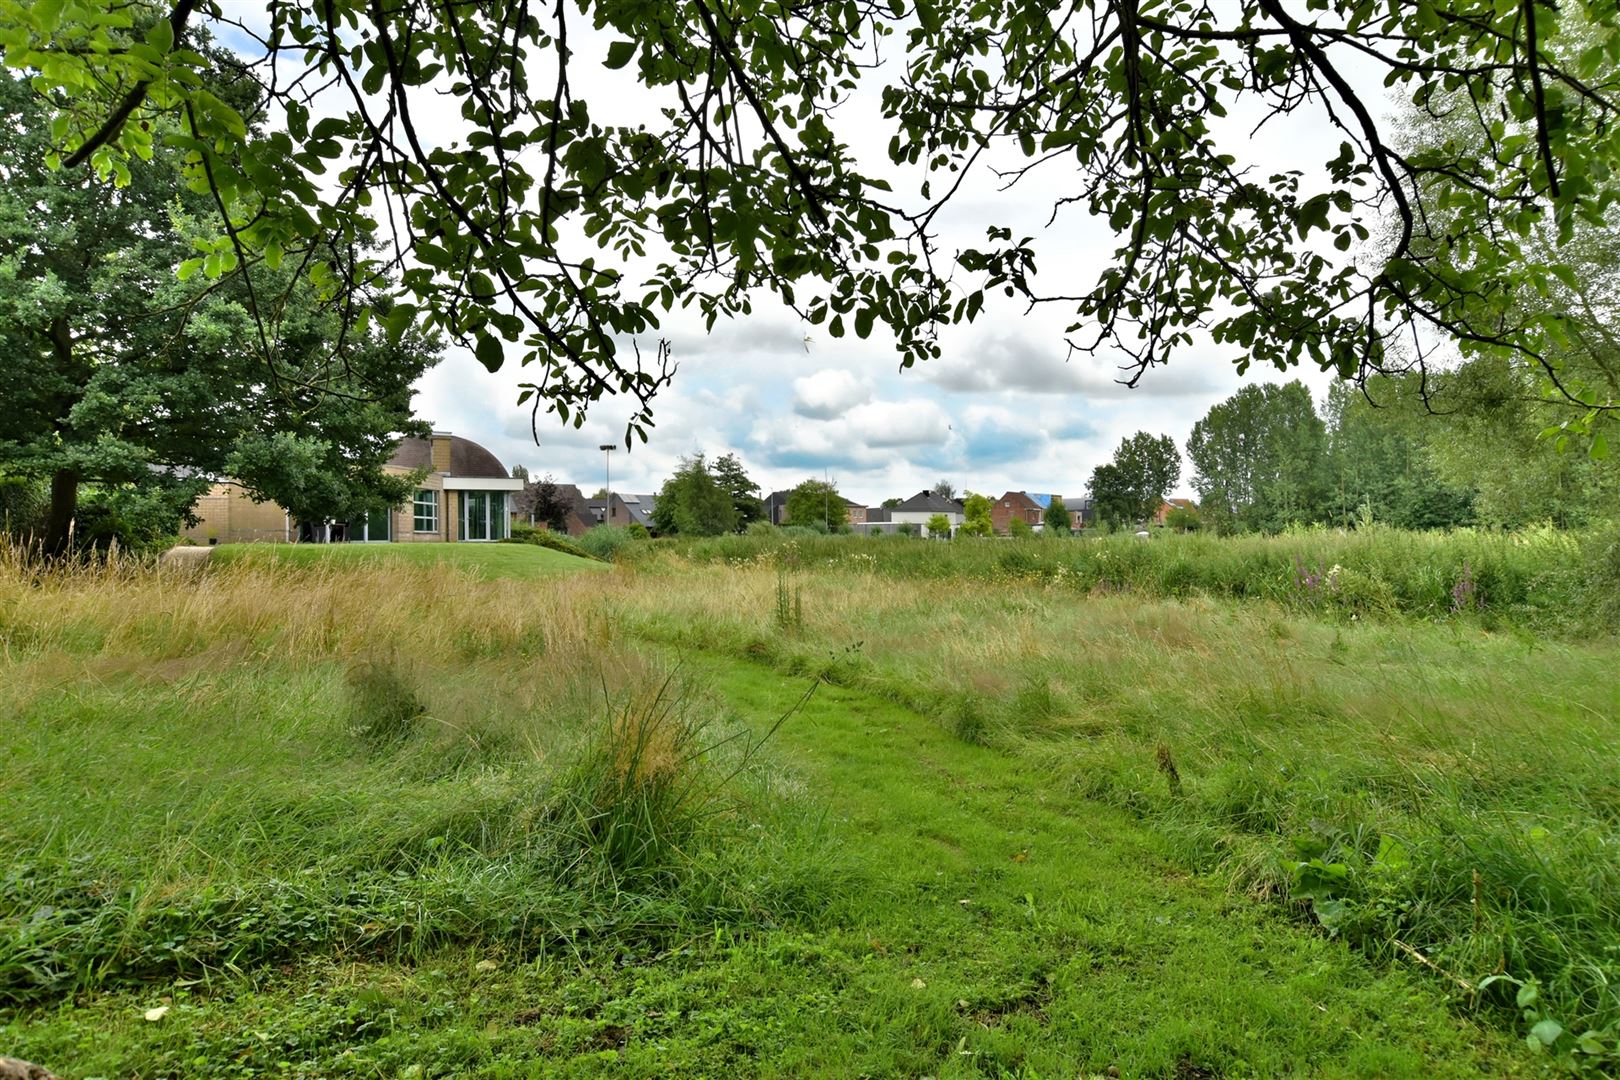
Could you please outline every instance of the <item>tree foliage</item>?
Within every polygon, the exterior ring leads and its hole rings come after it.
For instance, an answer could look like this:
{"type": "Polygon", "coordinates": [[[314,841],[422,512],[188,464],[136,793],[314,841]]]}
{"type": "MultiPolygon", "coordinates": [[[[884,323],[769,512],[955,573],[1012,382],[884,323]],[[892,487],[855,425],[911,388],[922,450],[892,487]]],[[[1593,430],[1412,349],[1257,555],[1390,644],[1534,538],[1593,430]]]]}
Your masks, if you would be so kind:
{"type": "Polygon", "coordinates": [[[1044,530],[1047,536],[1068,536],[1072,530],[1072,521],[1069,511],[1061,497],[1053,496],[1049,504],[1045,509],[1043,514],[1044,530]]]}
{"type": "MultiPolygon", "coordinates": [[[[993,291],[1072,311],[1071,344],[1125,351],[1135,379],[1206,333],[1241,367],[1310,364],[1356,376],[1389,366],[1389,342],[1414,329],[1479,353],[1511,354],[1556,380],[1557,312],[1514,308],[1512,293],[1569,280],[1562,247],[1601,220],[1619,170],[1620,21],[1614,0],[1589,0],[1581,25],[1555,0],[1259,0],[1244,4],[1173,0],[996,0],[974,5],[878,0],[804,6],[616,3],[444,5],[427,0],[270,0],[264,9],[199,0],[0,0],[0,47],[57,105],[51,160],[124,180],[159,143],[178,151],[225,226],[200,239],[192,265],[212,275],[292,266],[339,302],[399,328],[418,320],[466,345],[492,369],[512,354],[535,370],[526,394],[572,422],[605,393],[635,398],[626,440],[651,424],[650,400],[674,373],[666,348],[644,364],[637,344],[678,308],[715,320],[751,310],[754,293],[771,292],[836,337],[886,324],[906,365],[937,354],[937,327],[976,318],[993,291]],[[934,224],[972,177],[995,170],[1006,186],[1056,171],[1064,177],[1055,211],[1102,218],[1120,239],[1097,277],[1035,283],[1044,240],[987,220],[983,243],[946,256],[934,224]],[[1421,109],[1451,91],[1479,139],[1406,149],[1358,88],[1379,77],[1421,109]],[[1249,167],[1245,135],[1257,122],[1291,114],[1338,129],[1343,141],[1327,159],[1272,173],[1249,167]],[[250,108],[208,87],[196,36],[204,30],[257,41],[237,68],[250,108]],[[846,101],[876,81],[889,160],[857,161],[846,101]],[[388,307],[367,297],[384,271],[398,271],[404,301],[388,307]],[[1519,239],[1546,222],[1552,250],[1527,249],[1519,239]],[[1396,226],[1376,250],[1367,242],[1389,206],[1396,226]],[[377,257],[359,241],[382,230],[389,246],[377,257]],[[626,101],[646,122],[608,119],[626,101]],[[1241,96],[1248,110],[1241,123],[1221,123],[1241,96]]],[[[1620,409],[1601,387],[1565,384],[1564,402],[1581,424],[1620,409]]]]}
{"type": "Polygon", "coordinates": [[[964,535],[980,537],[989,537],[994,535],[995,531],[992,519],[992,504],[990,498],[981,494],[969,493],[964,502],[964,520],[958,531],[964,535]]]}
{"type": "Polygon", "coordinates": [[[759,485],[749,477],[739,458],[733,451],[715,459],[713,470],[716,480],[730,495],[736,517],[736,529],[743,530],[755,521],[764,520],[765,510],[763,501],[759,495],[759,485]]]}
{"type": "Polygon", "coordinates": [[[950,539],[952,535],[952,524],[948,516],[943,513],[935,513],[929,517],[925,525],[926,535],[931,538],[950,539]]]}
{"type": "Polygon", "coordinates": [[[529,480],[514,498],[514,506],[519,514],[529,517],[533,523],[543,525],[555,532],[568,532],[568,517],[576,511],[583,510],[568,493],[568,489],[557,482],[551,474],[547,473],[540,480],[529,480]]]}
{"type": "MultiPolygon", "coordinates": [[[[49,480],[50,502],[42,543],[49,553],[64,551],[83,484],[138,490],[122,496],[98,495],[101,519],[143,520],[166,507],[173,511],[170,533],[213,476],[229,472],[258,497],[274,499],[299,516],[336,518],[401,501],[410,485],[382,472],[400,434],[421,428],[410,419],[410,383],[437,358],[436,344],[412,329],[392,340],[347,321],[341,311],[315,303],[309,282],[290,282],[290,305],[277,316],[279,368],[266,369],[252,345],[257,333],[246,279],[178,280],[173,269],[209,221],[209,202],[183,184],[179,151],[160,144],[149,160],[133,160],[121,188],[85,173],[47,170],[44,159],[51,137],[48,111],[23,83],[0,71],[0,176],[0,334],[8,369],[0,385],[0,470],[49,480]]],[[[291,280],[292,274],[266,272],[258,280],[291,280]]],[[[372,299],[386,308],[384,291],[372,299]]]]}
{"type": "Polygon", "coordinates": [[[1277,530],[1291,523],[1322,520],[1328,498],[1328,444],[1325,424],[1317,414],[1309,389],[1298,380],[1283,384],[1251,384],[1214,406],[1194,426],[1186,447],[1195,470],[1192,483],[1207,518],[1245,528],[1277,530]]]}
{"type": "Polygon", "coordinates": [[[1122,441],[1111,462],[1097,467],[1091,478],[1091,494],[1096,503],[1099,516],[1114,523],[1138,523],[1146,520],[1158,509],[1165,495],[1180,477],[1181,458],[1173,440],[1166,436],[1153,436],[1145,432],[1139,432],[1122,441]]]}
{"type": "Polygon", "coordinates": [[[786,503],[786,524],[809,526],[824,524],[828,531],[836,531],[848,524],[847,504],[839,494],[835,482],[811,478],[803,481],[788,492],[786,503]]]}
{"type": "Polygon", "coordinates": [[[714,536],[737,531],[738,517],[731,492],[724,487],[702,453],[682,458],[675,474],[664,482],[654,509],[653,520],[659,532],[666,535],[714,536]]]}

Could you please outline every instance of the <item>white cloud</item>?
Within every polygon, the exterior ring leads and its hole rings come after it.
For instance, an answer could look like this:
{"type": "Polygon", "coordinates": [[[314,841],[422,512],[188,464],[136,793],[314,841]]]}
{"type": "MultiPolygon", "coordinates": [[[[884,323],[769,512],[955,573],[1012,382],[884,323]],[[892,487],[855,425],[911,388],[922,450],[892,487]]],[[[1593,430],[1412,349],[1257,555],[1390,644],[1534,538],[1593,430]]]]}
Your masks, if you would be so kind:
{"type": "Polygon", "coordinates": [[[846,370],[836,369],[824,369],[811,375],[794,380],[793,411],[801,416],[818,419],[830,419],[838,417],[871,400],[871,386],[867,381],[846,370]]]}

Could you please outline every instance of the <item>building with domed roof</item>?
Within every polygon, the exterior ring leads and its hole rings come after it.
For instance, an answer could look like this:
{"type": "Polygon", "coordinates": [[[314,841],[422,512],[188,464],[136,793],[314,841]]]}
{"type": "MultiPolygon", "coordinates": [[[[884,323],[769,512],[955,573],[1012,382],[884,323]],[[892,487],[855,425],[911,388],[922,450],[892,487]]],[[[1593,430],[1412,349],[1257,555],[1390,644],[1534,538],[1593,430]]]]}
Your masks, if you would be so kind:
{"type": "Polygon", "coordinates": [[[361,520],[342,522],[302,522],[273,502],[255,502],[241,485],[229,479],[215,484],[194,506],[199,522],[182,534],[197,543],[286,542],[489,542],[509,537],[514,495],[523,488],[523,480],[514,477],[493,453],[474,441],[445,432],[434,432],[428,438],[405,437],[384,470],[398,475],[426,470],[413,499],[399,507],[370,514],[361,520]]]}

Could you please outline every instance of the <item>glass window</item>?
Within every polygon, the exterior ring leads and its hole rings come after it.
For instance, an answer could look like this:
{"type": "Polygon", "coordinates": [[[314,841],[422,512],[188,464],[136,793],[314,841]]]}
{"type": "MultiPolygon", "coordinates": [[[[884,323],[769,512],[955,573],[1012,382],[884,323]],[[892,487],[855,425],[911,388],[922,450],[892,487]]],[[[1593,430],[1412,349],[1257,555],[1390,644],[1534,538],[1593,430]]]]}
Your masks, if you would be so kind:
{"type": "Polygon", "coordinates": [[[416,493],[413,504],[413,529],[417,532],[438,532],[438,492],[424,488],[416,493]]]}
{"type": "Polygon", "coordinates": [[[489,533],[491,539],[498,540],[507,539],[509,526],[509,518],[506,507],[506,492],[491,492],[489,500],[490,524],[489,533]]]}
{"type": "Polygon", "coordinates": [[[471,491],[463,493],[464,519],[463,541],[480,541],[489,539],[488,508],[489,504],[488,493],[480,491],[471,491]]]}

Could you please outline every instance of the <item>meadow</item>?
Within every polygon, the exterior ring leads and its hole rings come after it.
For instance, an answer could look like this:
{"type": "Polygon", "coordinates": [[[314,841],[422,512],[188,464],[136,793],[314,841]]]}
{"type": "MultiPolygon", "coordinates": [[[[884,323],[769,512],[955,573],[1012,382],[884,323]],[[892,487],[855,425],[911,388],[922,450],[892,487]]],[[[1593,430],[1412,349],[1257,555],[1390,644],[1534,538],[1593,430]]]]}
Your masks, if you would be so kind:
{"type": "Polygon", "coordinates": [[[72,1076],[846,1075],[963,1077],[1474,1076],[1613,1069],[1620,1021],[1620,769],[1620,645],[1600,629],[1602,538],[1385,535],[957,544],[769,536],[627,546],[611,570],[532,545],[326,552],[224,549],[197,575],[122,562],[42,575],[15,562],[0,564],[0,779],[9,795],[0,816],[0,1048],[72,1076]]]}

